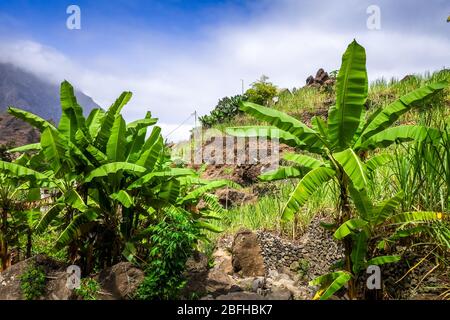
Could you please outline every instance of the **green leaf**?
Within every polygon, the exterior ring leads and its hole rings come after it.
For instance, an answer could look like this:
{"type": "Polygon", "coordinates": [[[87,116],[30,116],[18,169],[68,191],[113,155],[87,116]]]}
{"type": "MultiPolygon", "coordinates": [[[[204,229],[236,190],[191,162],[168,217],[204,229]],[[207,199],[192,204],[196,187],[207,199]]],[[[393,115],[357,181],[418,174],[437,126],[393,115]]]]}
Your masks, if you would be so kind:
{"type": "Polygon", "coordinates": [[[134,199],[126,191],[122,190],[119,191],[119,192],[111,194],[110,197],[111,199],[119,201],[124,207],[129,208],[134,205],[134,199]]]}
{"type": "Polygon", "coordinates": [[[346,174],[350,179],[355,189],[359,191],[366,187],[368,181],[366,175],[365,169],[363,164],[355,153],[352,149],[346,149],[346,150],[333,154],[334,159],[338,162],[343,169],[346,174]]]}
{"type": "Polygon", "coordinates": [[[145,175],[141,177],[131,184],[127,189],[128,190],[132,190],[136,189],[141,188],[147,184],[149,184],[155,178],[161,178],[161,177],[165,178],[169,178],[177,176],[187,176],[195,174],[193,170],[185,168],[171,168],[170,170],[164,171],[152,172],[145,175]]]}
{"type": "Polygon", "coordinates": [[[15,117],[24,121],[28,123],[39,130],[41,132],[48,128],[55,130],[57,129],[51,124],[51,123],[32,113],[19,109],[13,107],[9,107],[8,109],[8,113],[9,113],[15,117]]]}
{"type": "Polygon", "coordinates": [[[306,168],[313,169],[323,166],[324,164],[323,162],[309,156],[301,154],[290,153],[286,153],[282,156],[285,160],[294,162],[299,165],[306,168]]]}
{"type": "Polygon", "coordinates": [[[446,218],[446,214],[439,212],[431,212],[420,211],[416,212],[406,212],[394,215],[389,220],[394,223],[405,223],[416,222],[433,221],[437,221],[442,220],[446,218]]]}
{"type": "Polygon", "coordinates": [[[290,133],[279,129],[275,127],[265,126],[244,126],[240,127],[232,127],[226,128],[226,134],[233,136],[240,137],[261,137],[269,139],[278,139],[280,142],[293,147],[298,147],[300,148],[306,144],[301,141],[297,137],[290,133]]]}
{"type": "Polygon", "coordinates": [[[342,58],[342,63],[337,77],[336,88],[336,106],[330,110],[328,121],[328,137],[333,149],[339,151],[348,147],[352,141],[361,121],[361,117],[367,96],[368,88],[368,84],[366,68],[366,58],[365,49],[354,40],[348,47],[342,58]]]}
{"type": "Polygon", "coordinates": [[[78,239],[84,234],[90,231],[94,225],[94,221],[97,217],[96,212],[92,210],[88,210],[88,211],[78,214],[66,228],[61,234],[56,241],[55,249],[59,250],[63,248],[69,244],[69,243],[78,239]]]}
{"type": "Polygon", "coordinates": [[[57,132],[49,128],[44,130],[41,136],[41,146],[44,154],[50,166],[56,174],[61,168],[64,162],[67,159],[65,145],[63,140],[62,140],[57,132]]]}
{"type": "Polygon", "coordinates": [[[314,116],[313,118],[312,116],[311,122],[312,128],[322,136],[324,140],[326,140],[328,136],[328,125],[327,123],[322,117],[318,116],[314,116]]]}
{"type": "Polygon", "coordinates": [[[362,143],[358,149],[364,150],[368,149],[368,150],[377,148],[378,147],[386,147],[394,143],[413,141],[417,142],[436,143],[440,142],[441,133],[438,129],[430,128],[424,126],[414,125],[403,125],[401,126],[389,128],[374,135],[362,143]]]}
{"type": "Polygon", "coordinates": [[[18,147],[8,150],[8,152],[12,153],[19,152],[36,151],[41,150],[41,146],[40,143],[33,143],[35,144],[30,144],[19,147],[18,147]]]}
{"type": "Polygon", "coordinates": [[[316,132],[300,121],[282,112],[278,111],[273,108],[264,107],[250,102],[240,101],[240,109],[246,113],[253,116],[258,119],[267,122],[271,125],[281,130],[292,134],[305,144],[316,149],[321,149],[322,145],[320,138],[316,132]]]}
{"type": "Polygon", "coordinates": [[[36,233],[41,233],[45,231],[50,223],[57,217],[59,213],[63,210],[64,206],[62,203],[57,203],[48,209],[47,211],[42,217],[38,223],[35,228],[36,233]]]}
{"type": "Polygon", "coordinates": [[[366,233],[367,232],[361,231],[363,232],[360,232],[354,236],[354,242],[351,254],[352,268],[353,274],[358,275],[360,271],[364,268],[365,264],[365,260],[367,252],[368,243],[368,237],[366,233]]]}
{"type": "Polygon", "coordinates": [[[367,260],[367,265],[381,265],[389,263],[393,263],[397,262],[401,260],[401,256],[395,255],[390,255],[388,256],[380,256],[373,258],[368,261],[367,260]]]}
{"type": "Polygon", "coordinates": [[[197,200],[204,194],[227,186],[232,188],[239,189],[241,188],[240,185],[228,180],[217,180],[215,181],[209,182],[209,183],[203,186],[199,187],[194,190],[190,192],[182,199],[181,203],[184,203],[188,201],[197,200]]]}
{"type": "Polygon", "coordinates": [[[358,145],[366,139],[394,124],[400,116],[408,111],[415,106],[419,102],[433,95],[437,92],[447,87],[449,83],[441,82],[439,83],[430,84],[415,90],[403,96],[398,100],[383,109],[379,109],[371,121],[368,121],[367,125],[362,134],[357,144],[358,145]]]}
{"type": "Polygon", "coordinates": [[[224,230],[221,228],[215,225],[213,225],[209,223],[202,221],[196,221],[196,225],[201,229],[207,230],[212,232],[215,233],[222,233],[224,230]]]}
{"type": "Polygon", "coordinates": [[[138,165],[125,162],[114,162],[103,165],[92,171],[89,174],[85,179],[85,182],[89,182],[96,178],[104,177],[110,174],[114,174],[120,171],[126,171],[137,175],[147,171],[147,169],[143,167],[138,165]]]}
{"type": "Polygon", "coordinates": [[[121,115],[118,115],[115,120],[112,128],[111,129],[111,135],[108,140],[106,150],[106,154],[109,161],[120,162],[125,160],[126,140],[125,134],[126,132],[126,125],[124,120],[121,115]]]}
{"type": "Polygon", "coordinates": [[[102,122],[105,116],[105,112],[102,109],[96,108],[92,110],[91,111],[86,121],[86,125],[88,129],[90,136],[94,139],[96,139],[98,133],[101,127],[102,123],[102,122]]]}
{"type": "Polygon", "coordinates": [[[322,289],[321,292],[314,297],[314,299],[320,298],[320,300],[326,300],[343,287],[352,277],[350,273],[343,271],[338,271],[330,273],[320,276],[309,282],[309,286],[316,286],[320,285],[322,289]]]}
{"type": "Polygon", "coordinates": [[[372,203],[367,194],[367,193],[366,189],[362,189],[361,191],[356,190],[351,184],[349,188],[351,198],[353,201],[358,212],[360,217],[366,220],[368,220],[371,216],[373,211],[373,207],[372,203]]]}
{"type": "Polygon", "coordinates": [[[27,177],[29,178],[33,178],[37,180],[47,180],[47,176],[43,174],[15,163],[0,161],[0,171],[4,171],[9,172],[10,175],[19,178],[23,178],[27,177]]]}
{"type": "Polygon", "coordinates": [[[358,218],[354,218],[347,221],[341,224],[336,231],[335,230],[334,237],[339,240],[340,240],[349,235],[355,232],[357,232],[368,224],[367,221],[358,218]]]}
{"type": "Polygon", "coordinates": [[[262,181],[272,181],[291,178],[301,177],[304,173],[299,169],[295,167],[290,167],[282,166],[277,169],[272,171],[265,172],[259,176],[258,175],[258,179],[262,181]]]}
{"type": "Polygon", "coordinates": [[[282,217],[283,220],[291,220],[313,193],[317,191],[324,183],[328,181],[335,176],[335,171],[331,169],[323,167],[319,167],[308,172],[301,180],[291,195],[283,210],[282,217]]]}
{"type": "Polygon", "coordinates": [[[382,223],[388,218],[391,213],[395,212],[396,209],[400,206],[401,202],[404,197],[404,191],[400,191],[393,197],[385,200],[375,207],[373,211],[373,215],[371,219],[375,225],[382,223]]]}
{"type": "Polygon", "coordinates": [[[102,123],[95,142],[96,147],[103,152],[106,152],[106,146],[109,139],[114,122],[117,116],[132,97],[132,92],[123,92],[120,96],[110,107],[103,118],[102,123]]]}
{"type": "Polygon", "coordinates": [[[64,202],[73,208],[78,210],[81,212],[85,212],[88,208],[87,206],[77,191],[73,189],[70,190],[64,194],[64,202]]]}
{"type": "Polygon", "coordinates": [[[76,133],[79,129],[86,132],[85,121],[82,108],[78,104],[74,92],[73,88],[68,81],[62,81],[60,89],[60,98],[62,110],[62,113],[58,128],[59,132],[72,141],[76,133]]]}
{"type": "Polygon", "coordinates": [[[367,171],[370,172],[374,171],[380,167],[392,162],[392,155],[387,153],[383,153],[376,156],[374,156],[365,162],[365,166],[367,171]]]}

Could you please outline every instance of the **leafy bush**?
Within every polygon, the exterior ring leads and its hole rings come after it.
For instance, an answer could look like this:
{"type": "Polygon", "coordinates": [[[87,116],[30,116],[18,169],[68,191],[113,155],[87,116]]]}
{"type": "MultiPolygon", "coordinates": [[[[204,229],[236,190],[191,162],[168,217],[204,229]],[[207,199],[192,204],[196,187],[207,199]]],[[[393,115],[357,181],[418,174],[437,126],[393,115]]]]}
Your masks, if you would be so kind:
{"type": "Polygon", "coordinates": [[[79,296],[82,300],[97,300],[98,293],[100,289],[100,285],[95,279],[89,278],[85,278],[81,280],[81,283],[79,288],[74,290],[75,294],[79,296]]]}
{"type": "Polygon", "coordinates": [[[219,123],[225,122],[233,119],[237,114],[241,113],[239,109],[239,101],[245,101],[246,97],[241,95],[237,95],[232,97],[225,97],[219,100],[219,101],[215,108],[211,111],[210,115],[206,115],[199,118],[201,122],[203,127],[209,128],[219,123]]]}
{"type": "Polygon", "coordinates": [[[38,298],[43,295],[45,291],[46,281],[46,275],[44,269],[40,266],[30,265],[28,269],[20,276],[20,287],[23,295],[26,300],[33,300],[38,298]]]}
{"type": "Polygon", "coordinates": [[[271,105],[273,99],[277,94],[277,87],[270,82],[267,82],[268,77],[262,75],[261,79],[253,83],[250,89],[245,92],[245,96],[247,97],[247,101],[262,105],[267,106],[271,105]]]}
{"type": "Polygon", "coordinates": [[[183,273],[187,259],[192,255],[194,247],[200,236],[200,231],[195,222],[192,218],[178,211],[173,211],[160,222],[156,225],[149,227],[150,237],[150,260],[145,269],[145,278],[137,292],[137,298],[147,300],[153,299],[164,300],[177,298],[178,294],[185,284],[183,273]]]}

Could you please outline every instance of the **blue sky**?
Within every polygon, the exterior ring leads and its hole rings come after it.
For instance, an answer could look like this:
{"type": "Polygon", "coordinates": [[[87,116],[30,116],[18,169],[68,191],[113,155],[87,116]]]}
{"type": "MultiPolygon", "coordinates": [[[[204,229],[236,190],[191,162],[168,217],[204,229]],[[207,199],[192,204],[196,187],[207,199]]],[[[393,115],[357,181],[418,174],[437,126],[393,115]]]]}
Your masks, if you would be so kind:
{"type": "MultiPolygon", "coordinates": [[[[450,11],[450,0],[406,1],[344,0],[340,1],[286,0],[254,0],[190,1],[186,0],[150,1],[127,0],[109,1],[102,0],[90,1],[10,1],[0,0],[0,61],[13,63],[54,82],[66,79],[94,98],[101,106],[106,107],[124,90],[134,91],[134,98],[124,111],[128,121],[143,116],[148,109],[159,118],[164,131],[169,132],[194,111],[204,114],[211,110],[220,97],[240,93],[242,78],[247,86],[262,74],[268,75],[273,82],[281,87],[298,87],[304,85],[306,77],[322,67],[329,71],[339,67],[341,56],[347,44],[354,38],[366,47],[368,68],[370,80],[380,77],[401,77],[408,73],[431,71],[450,65],[450,23],[445,23],[450,11]],[[66,8],[73,3],[81,8],[81,30],[67,30],[66,25],[66,8]],[[381,13],[381,29],[369,30],[365,24],[369,16],[366,11],[369,5],[378,5],[381,13]]],[[[192,124],[191,120],[170,137],[177,140],[185,137],[192,124]]]]}

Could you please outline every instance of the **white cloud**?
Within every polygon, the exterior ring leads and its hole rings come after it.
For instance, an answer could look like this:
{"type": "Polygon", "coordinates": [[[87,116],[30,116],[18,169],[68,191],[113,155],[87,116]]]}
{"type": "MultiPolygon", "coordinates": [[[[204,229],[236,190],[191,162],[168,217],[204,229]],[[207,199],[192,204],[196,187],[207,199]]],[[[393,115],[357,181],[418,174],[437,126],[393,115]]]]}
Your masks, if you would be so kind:
{"type": "MultiPolygon", "coordinates": [[[[295,15],[294,8],[298,8],[288,1],[285,7],[238,25],[222,25],[205,33],[202,41],[193,41],[191,47],[175,42],[169,47],[166,40],[160,47],[157,42],[147,46],[139,43],[139,39],[129,39],[140,45],[132,45],[129,52],[122,52],[117,56],[112,52],[102,52],[85,61],[33,41],[2,41],[0,45],[0,61],[8,61],[45,76],[53,81],[61,81],[65,77],[106,108],[123,90],[133,91],[134,97],[124,111],[127,120],[133,120],[144,115],[147,110],[151,110],[154,116],[159,117],[166,135],[195,110],[201,115],[210,111],[221,97],[240,93],[242,78],[247,85],[263,74],[269,75],[272,81],[282,87],[298,87],[304,85],[306,77],[321,67],[330,71],[339,68],[341,56],[347,44],[355,38],[367,49],[367,63],[370,80],[383,76],[387,78],[392,76],[401,77],[408,73],[430,71],[441,68],[447,63],[450,44],[448,37],[439,34],[403,32],[386,27],[377,32],[365,29],[365,9],[361,11],[363,15],[360,19],[361,24],[354,27],[339,27],[334,16],[327,26],[324,18],[332,14],[336,7],[330,7],[321,13],[321,18],[295,15]],[[289,11],[289,16],[280,14],[289,11]],[[315,22],[319,21],[323,24],[319,26],[315,22]],[[147,54],[153,59],[146,59],[147,54]]],[[[175,140],[187,138],[190,126],[185,124],[170,137],[175,140]]]]}

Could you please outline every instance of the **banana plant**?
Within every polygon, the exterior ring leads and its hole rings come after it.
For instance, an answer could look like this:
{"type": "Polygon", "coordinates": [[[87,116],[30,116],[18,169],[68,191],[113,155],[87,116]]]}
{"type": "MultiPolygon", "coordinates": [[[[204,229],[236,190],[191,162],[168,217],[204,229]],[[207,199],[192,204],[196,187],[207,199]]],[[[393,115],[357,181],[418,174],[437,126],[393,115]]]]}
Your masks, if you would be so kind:
{"type": "MultiPolygon", "coordinates": [[[[45,188],[54,195],[55,200],[36,225],[36,232],[43,232],[54,225],[61,230],[56,243],[56,249],[68,248],[69,257],[73,261],[81,256],[79,263],[89,272],[95,265],[108,266],[120,260],[123,254],[127,256],[132,242],[151,224],[164,218],[164,213],[173,208],[189,208],[202,197],[211,207],[215,205],[214,199],[206,193],[225,184],[219,183],[209,185],[204,181],[200,181],[193,170],[185,168],[174,168],[165,147],[160,128],[155,125],[157,121],[148,111],[144,118],[127,124],[120,113],[131,97],[131,92],[124,92],[107,110],[93,109],[85,119],[82,107],[77,103],[73,87],[65,80],[60,89],[62,112],[62,117],[57,127],[41,118],[28,112],[10,106],[9,113],[29,123],[41,131],[40,143],[23,146],[10,151],[32,154],[25,163],[23,170],[32,170],[40,175],[40,187],[45,188]],[[198,181],[186,187],[186,179],[180,179],[188,176],[198,181]],[[194,194],[194,186],[200,187],[194,194]],[[148,135],[149,127],[153,127],[148,135]]],[[[214,228],[203,221],[207,218],[202,216],[196,222],[204,228],[214,228]]],[[[185,211],[193,216],[197,213],[185,211]]],[[[0,172],[3,165],[0,161],[0,172]]]]}
{"type": "MultiPolygon", "coordinates": [[[[367,118],[365,106],[368,92],[368,84],[365,49],[354,40],[344,53],[336,84],[336,104],[330,107],[327,120],[321,117],[314,117],[311,122],[311,128],[299,120],[280,111],[247,102],[242,102],[240,108],[243,112],[269,124],[268,126],[227,128],[226,132],[231,135],[241,137],[265,137],[277,140],[307,153],[285,154],[284,158],[294,165],[282,167],[262,175],[261,179],[266,181],[290,178],[299,178],[300,180],[283,209],[282,216],[283,220],[290,220],[298,213],[311,195],[325,184],[331,182],[337,183],[339,191],[338,214],[335,224],[345,226],[365,217],[370,210],[364,207],[365,202],[360,200],[364,198],[369,181],[369,172],[388,162],[388,157],[382,153],[372,158],[368,157],[370,150],[381,150],[395,143],[412,141],[428,143],[437,143],[441,134],[437,129],[416,125],[407,125],[393,126],[400,116],[417,106],[421,102],[447,87],[448,83],[436,83],[427,85],[401,97],[385,108],[380,108],[367,118]],[[356,211],[351,207],[351,199],[355,203],[356,211]]],[[[359,261],[353,257],[360,255],[358,247],[351,237],[343,237],[345,252],[345,271],[318,279],[317,281],[330,282],[333,289],[321,297],[327,297],[348,282],[349,296],[354,299],[356,295],[353,270],[358,270],[359,261]]],[[[362,227],[356,224],[355,228],[362,227]]]]}

